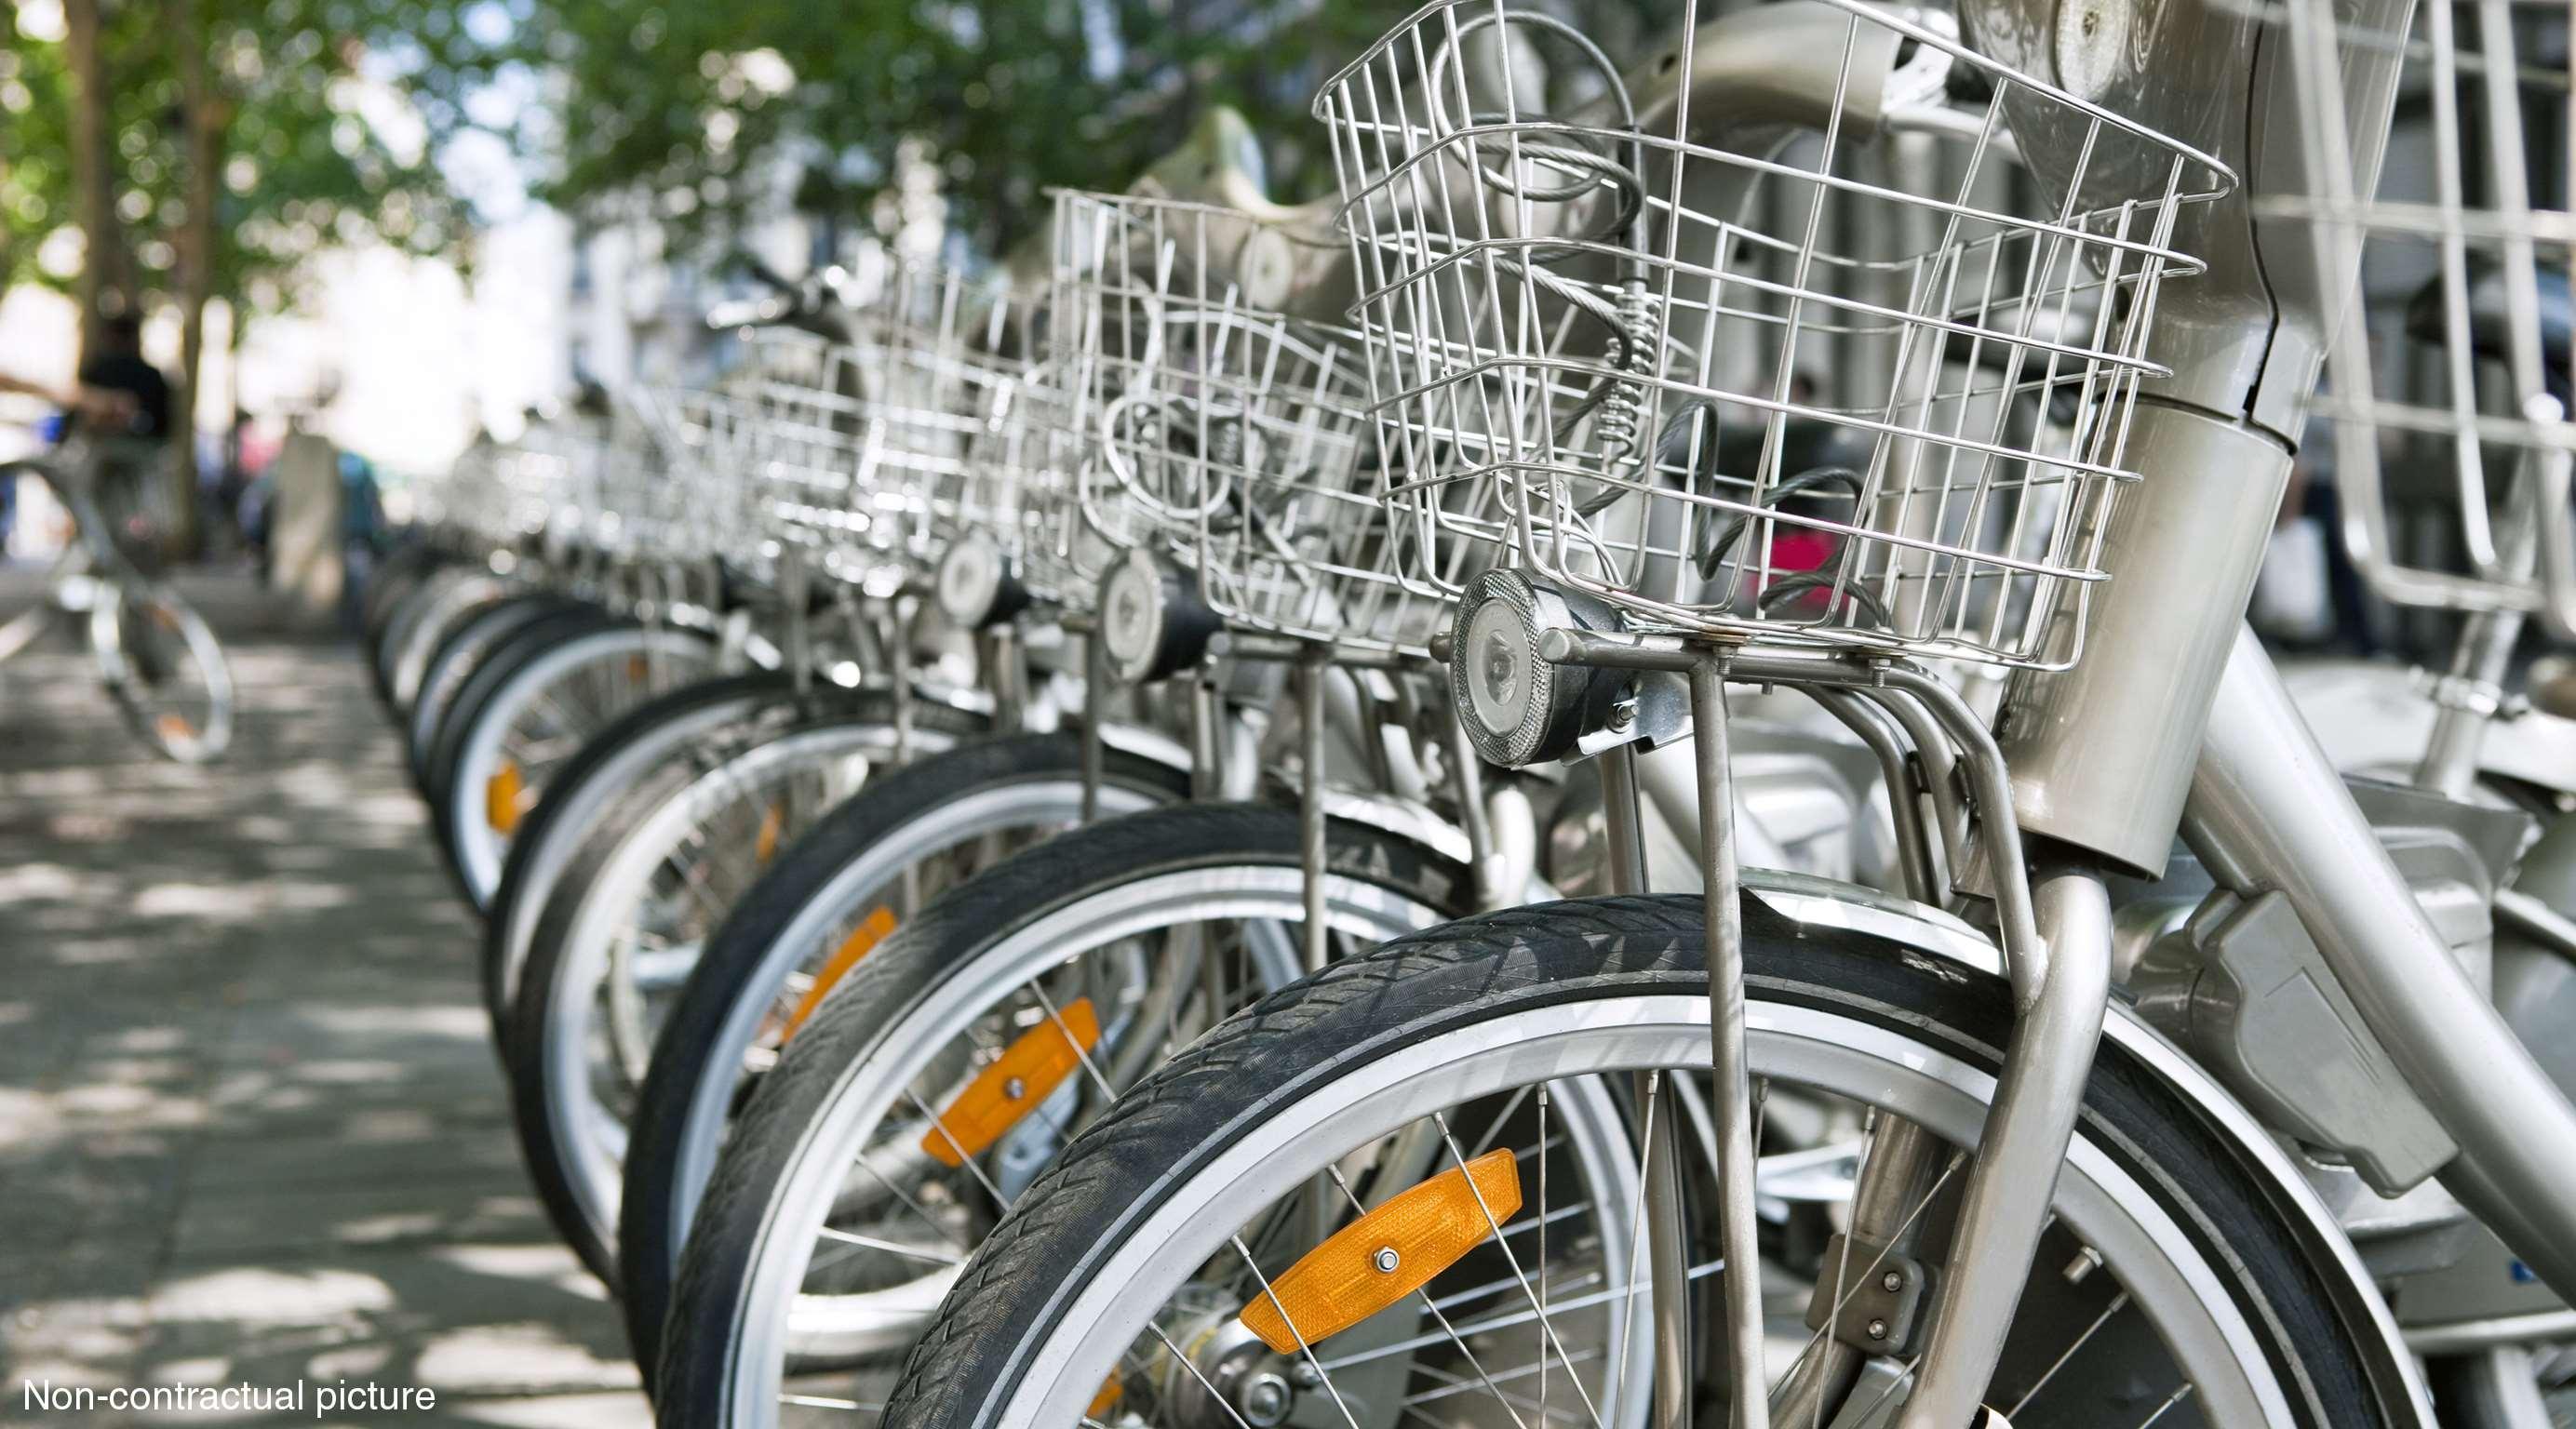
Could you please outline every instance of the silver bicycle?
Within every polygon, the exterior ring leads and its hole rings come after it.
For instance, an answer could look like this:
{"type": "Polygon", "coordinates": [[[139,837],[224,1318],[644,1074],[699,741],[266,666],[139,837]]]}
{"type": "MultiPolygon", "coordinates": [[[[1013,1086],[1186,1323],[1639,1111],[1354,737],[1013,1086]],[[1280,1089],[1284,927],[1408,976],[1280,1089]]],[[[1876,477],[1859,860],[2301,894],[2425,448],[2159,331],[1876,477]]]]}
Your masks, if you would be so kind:
{"type": "Polygon", "coordinates": [[[0,662],[20,653],[49,629],[68,624],[84,641],[105,687],[134,734],[158,753],[181,763],[203,763],[221,757],[232,739],[235,708],[230,669],[211,627],[169,584],[147,570],[148,556],[124,542],[107,511],[121,493],[137,489],[162,458],[152,443],[80,441],[50,455],[0,463],[0,481],[32,476],[43,481],[72,518],[73,539],[49,575],[45,600],[0,626],[0,662]]]}

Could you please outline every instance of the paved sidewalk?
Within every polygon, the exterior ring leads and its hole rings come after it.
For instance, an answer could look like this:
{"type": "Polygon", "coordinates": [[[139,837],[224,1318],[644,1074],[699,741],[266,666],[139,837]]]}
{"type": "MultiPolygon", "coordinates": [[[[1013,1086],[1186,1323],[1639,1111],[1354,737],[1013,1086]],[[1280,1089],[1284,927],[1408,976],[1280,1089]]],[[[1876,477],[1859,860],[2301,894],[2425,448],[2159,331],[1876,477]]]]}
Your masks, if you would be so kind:
{"type": "MultiPolygon", "coordinates": [[[[148,759],[76,655],[40,649],[0,667],[0,1392],[0,1424],[160,1422],[152,1416],[46,1414],[27,1407],[24,1380],[67,1385],[364,1383],[435,1392],[434,1411],[316,1416],[311,1398],[279,1422],[531,1426],[646,1424],[614,1306],[552,1233],[522,1172],[474,978],[477,931],[441,869],[393,737],[351,644],[284,626],[241,576],[187,582],[226,639],[243,705],[232,759],[208,770],[148,759]]],[[[0,619],[23,607],[35,584],[23,568],[0,571],[0,619]]]]}

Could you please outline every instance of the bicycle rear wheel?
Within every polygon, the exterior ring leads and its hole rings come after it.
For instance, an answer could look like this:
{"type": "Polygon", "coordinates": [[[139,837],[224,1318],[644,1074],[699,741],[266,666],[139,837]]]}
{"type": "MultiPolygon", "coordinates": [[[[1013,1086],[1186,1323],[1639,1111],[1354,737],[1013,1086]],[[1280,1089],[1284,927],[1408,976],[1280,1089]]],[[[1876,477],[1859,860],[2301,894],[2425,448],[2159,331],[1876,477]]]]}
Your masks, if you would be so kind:
{"type": "Polygon", "coordinates": [[[200,614],[172,591],[155,585],[124,584],[102,586],[103,596],[90,612],[92,644],[103,678],[131,729],[158,752],[179,763],[202,763],[220,757],[230,746],[234,722],[234,690],[228,664],[215,634],[200,614]]]}

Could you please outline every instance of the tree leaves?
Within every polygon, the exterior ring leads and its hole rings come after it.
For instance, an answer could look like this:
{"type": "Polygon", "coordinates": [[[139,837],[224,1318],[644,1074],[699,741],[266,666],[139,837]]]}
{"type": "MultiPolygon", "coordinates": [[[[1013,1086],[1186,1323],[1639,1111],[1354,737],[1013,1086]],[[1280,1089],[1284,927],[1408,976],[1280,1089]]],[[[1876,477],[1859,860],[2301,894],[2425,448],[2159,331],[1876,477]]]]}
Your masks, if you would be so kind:
{"type": "Polygon", "coordinates": [[[713,7],[660,0],[555,0],[534,10],[522,35],[531,62],[553,65],[563,80],[562,125],[545,192],[567,206],[628,210],[634,194],[695,193],[697,202],[661,211],[682,239],[730,240],[779,184],[806,213],[856,224],[870,223],[904,145],[916,145],[939,169],[950,222],[979,250],[997,254],[1044,223],[1049,187],[1119,188],[1181,137],[1202,105],[1223,100],[1246,111],[1297,198],[1328,176],[1305,109],[1318,81],[1387,19],[1351,0],[855,0],[828,5],[749,0],[713,7]],[[746,56],[784,69],[783,89],[732,83],[746,56]]]}
{"type": "MultiPolygon", "coordinates": [[[[468,126],[464,101],[507,58],[501,46],[474,41],[458,0],[180,0],[197,9],[222,121],[213,292],[258,307],[277,307],[290,298],[299,265],[325,246],[374,237],[416,252],[449,252],[470,225],[434,160],[440,142],[468,126]]],[[[173,291],[177,232],[185,216],[186,120],[178,78],[178,35],[161,0],[102,0],[111,191],[139,285],[147,291],[173,291]]],[[[0,28],[0,284],[33,281],[66,287],[76,270],[40,263],[50,238],[57,255],[66,248],[57,233],[75,224],[68,130],[77,95],[64,69],[63,45],[42,26],[23,21],[0,28]]]]}

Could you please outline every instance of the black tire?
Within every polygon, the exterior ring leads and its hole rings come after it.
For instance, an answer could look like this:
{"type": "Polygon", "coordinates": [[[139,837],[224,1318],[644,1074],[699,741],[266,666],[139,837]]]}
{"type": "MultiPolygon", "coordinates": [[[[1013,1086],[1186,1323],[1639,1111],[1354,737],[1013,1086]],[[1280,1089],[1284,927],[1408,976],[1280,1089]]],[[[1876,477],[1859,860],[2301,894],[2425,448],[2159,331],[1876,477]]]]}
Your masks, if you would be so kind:
{"type": "MultiPolygon", "coordinates": [[[[993,1412],[1069,1296],[1088,1284],[1155,1205],[1267,1117],[1353,1068],[1429,1038],[1546,1005],[1657,994],[1705,996],[1701,899],[1693,895],[1562,902],[1490,914],[1394,941],[1312,976],[1228,1020],[1129,1093],[1056,1159],[977,1250],[910,1359],[880,1422],[885,1429],[991,1429],[993,1412]]],[[[2234,1269],[2228,1288],[2260,1328],[2285,1384],[2307,1386],[2298,1410],[2315,1429],[2357,1429],[2389,1422],[2334,1297],[2233,1145],[2126,1053],[2106,1041],[2087,1092],[2082,1132],[2127,1166],[2169,1210],[2212,1264],[2234,1269]]],[[[1748,997],[1757,1003],[1800,1004],[1870,1021],[1991,1072],[2011,1022],[2006,984],[1871,936],[1800,928],[1749,896],[1744,906],[1748,997]]]]}
{"type": "Polygon", "coordinates": [[[103,654],[111,631],[116,654],[107,686],[134,736],[164,758],[183,764],[207,763],[222,758],[234,733],[235,695],[227,659],[209,622],[173,591],[158,585],[133,584],[119,588],[112,605],[103,605],[91,613],[93,645],[103,654]],[[167,685],[192,668],[204,700],[175,708],[167,685]]]}
{"type": "Polygon", "coordinates": [[[586,606],[553,613],[520,628],[487,652],[442,719],[421,772],[420,792],[431,808],[433,826],[442,847],[453,856],[444,814],[454,765],[462,750],[466,730],[496,690],[522,665],[564,641],[621,623],[615,618],[586,606]]]}
{"type": "Polygon", "coordinates": [[[423,638],[462,610],[483,603],[503,592],[502,583],[488,572],[464,563],[452,563],[431,571],[408,597],[391,611],[387,626],[371,650],[371,670],[388,708],[398,713],[408,709],[409,696],[402,686],[401,673],[407,653],[420,649],[423,638]]]}
{"type": "MultiPolygon", "coordinates": [[[[868,956],[822,1005],[754,1095],[721,1156],[683,1251],[662,1340],[655,1404],[658,1424],[693,1429],[727,1422],[728,1371],[739,1312],[738,1293],[768,1232],[771,1189],[787,1172],[850,1069],[869,1057],[901,1031],[907,1014],[986,949],[1050,911],[1115,892],[1146,876],[1198,868],[1298,866],[1298,825],[1293,811],[1255,805],[1196,804],[1138,814],[1064,835],[1005,861],[945,894],[868,956]]],[[[1474,883],[1468,870],[1385,830],[1335,820],[1328,830],[1328,867],[1333,873],[1383,888],[1436,910],[1469,907],[1474,883]]]]}
{"type": "MultiPolygon", "coordinates": [[[[793,696],[792,680],[783,672],[757,672],[693,683],[653,699],[618,719],[585,744],[556,777],[555,787],[566,795],[578,790],[629,748],[652,737],[660,727],[727,703],[738,705],[745,720],[773,702],[793,696]]],[[[514,957],[509,931],[520,916],[522,901],[538,895],[531,890],[531,862],[552,836],[573,800],[549,798],[534,808],[505,861],[503,876],[487,913],[481,964],[482,980],[497,1053],[503,1041],[508,1014],[507,998],[514,994],[517,969],[506,966],[514,957]]]]}
{"type": "MultiPolygon", "coordinates": [[[[465,820],[479,818],[479,802],[458,785],[485,725],[512,712],[505,698],[567,645],[627,644],[630,658],[641,658],[637,646],[648,645],[674,652],[685,649],[708,657],[698,679],[713,673],[713,645],[701,633],[668,626],[653,631],[632,621],[601,618],[593,612],[574,612],[533,622],[479,669],[443,725],[432,765],[432,809],[447,864],[468,904],[480,913],[496,890],[501,869],[497,857],[488,868],[470,861],[464,842],[465,820]]],[[[608,707],[591,710],[604,727],[621,713],[655,697],[642,689],[626,693],[608,707]]],[[[529,809],[543,805],[543,778],[530,785],[529,809]]],[[[667,688],[698,682],[678,670],[667,688]]],[[[580,732],[584,743],[596,729],[580,732]]]]}
{"type": "Polygon", "coordinates": [[[468,894],[448,813],[452,783],[475,716],[520,666],[543,655],[556,644],[621,624],[616,618],[586,607],[552,614],[520,628],[483,657],[440,723],[418,784],[442,858],[461,894],[468,894]]]}
{"type": "MultiPolygon", "coordinates": [[[[378,660],[377,652],[389,625],[400,606],[419,590],[432,573],[450,559],[445,554],[420,541],[409,541],[400,546],[377,568],[361,601],[361,643],[372,667],[378,660]]],[[[377,692],[381,700],[387,692],[379,685],[377,692]]]]}
{"type": "MultiPolygon", "coordinates": [[[[615,805],[596,822],[555,884],[528,945],[511,1014],[502,1022],[500,1049],[510,1082],[515,1122],[528,1171],[558,1232],[599,1279],[615,1288],[621,1284],[613,1243],[584,1215],[550,1132],[543,1063],[547,1052],[545,1008],[552,997],[566,944],[592,884],[638,822],[675,793],[728,762],[772,741],[805,732],[842,727],[883,730],[891,748],[893,701],[884,692],[831,686],[767,703],[618,795],[615,805]]],[[[921,703],[914,710],[915,729],[955,739],[969,738],[983,729],[981,718],[949,706],[921,703]]]]}
{"type": "MultiPolygon", "coordinates": [[[[630,1340],[650,1392],[683,1233],[677,1214],[677,1166],[689,1113],[713,1078],[732,1086],[741,1068],[718,1065],[712,1050],[753,980],[804,907],[870,848],[953,801],[1007,786],[1080,785],[1080,738],[1070,732],[1005,737],[926,759],[873,781],[796,841],[740,901],[709,944],[660,1030],[629,1138],[618,1231],[619,1284],[630,1340]]],[[[1103,750],[1103,781],[1158,803],[1178,803],[1189,796],[1188,771],[1112,748],[1103,750]]]]}
{"type": "Polygon", "coordinates": [[[397,727],[404,741],[406,761],[416,787],[428,788],[428,758],[437,730],[476,669],[504,646],[509,638],[542,618],[576,612],[603,614],[593,607],[567,596],[534,592],[504,597],[459,611],[437,634],[423,667],[423,678],[409,708],[400,713],[397,727]]]}

